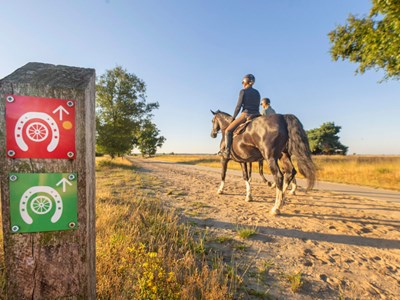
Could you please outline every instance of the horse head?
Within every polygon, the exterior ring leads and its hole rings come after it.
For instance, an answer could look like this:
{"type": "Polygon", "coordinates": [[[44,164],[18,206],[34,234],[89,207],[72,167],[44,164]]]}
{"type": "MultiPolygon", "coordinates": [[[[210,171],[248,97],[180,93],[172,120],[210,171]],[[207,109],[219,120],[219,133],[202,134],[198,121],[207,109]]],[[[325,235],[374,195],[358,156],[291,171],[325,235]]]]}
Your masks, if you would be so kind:
{"type": "Polygon", "coordinates": [[[218,133],[220,129],[219,123],[217,119],[217,115],[219,111],[215,112],[211,110],[210,110],[211,112],[214,116],[212,120],[212,127],[211,136],[212,138],[216,138],[218,133]]]}
{"type": "Polygon", "coordinates": [[[218,135],[217,134],[219,131],[220,130],[224,131],[227,126],[232,122],[233,118],[229,114],[222,112],[219,110],[218,110],[215,112],[211,110],[211,112],[214,116],[212,120],[213,127],[211,133],[211,137],[214,138],[218,135]]]}

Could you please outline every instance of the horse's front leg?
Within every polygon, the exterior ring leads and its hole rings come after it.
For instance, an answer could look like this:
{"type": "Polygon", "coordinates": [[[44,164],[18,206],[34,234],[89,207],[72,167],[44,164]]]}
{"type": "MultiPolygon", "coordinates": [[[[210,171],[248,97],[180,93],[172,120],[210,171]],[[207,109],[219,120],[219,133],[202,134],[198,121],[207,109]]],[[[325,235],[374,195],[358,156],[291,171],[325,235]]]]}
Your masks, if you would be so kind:
{"type": "Polygon", "coordinates": [[[248,181],[251,182],[252,180],[252,162],[249,162],[248,177],[248,181]]]}
{"type": "Polygon", "coordinates": [[[246,182],[246,197],[245,201],[250,202],[248,201],[252,201],[251,188],[250,180],[249,176],[249,172],[248,168],[247,163],[242,163],[240,164],[242,169],[243,178],[246,182]]]}
{"type": "Polygon", "coordinates": [[[227,165],[229,160],[227,159],[221,158],[221,167],[222,165],[221,174],[221,181],[220,186],[217,192],[219,194],[223,194],[224,184],[225,184],[225,180],[227,169],[227,165]]]}

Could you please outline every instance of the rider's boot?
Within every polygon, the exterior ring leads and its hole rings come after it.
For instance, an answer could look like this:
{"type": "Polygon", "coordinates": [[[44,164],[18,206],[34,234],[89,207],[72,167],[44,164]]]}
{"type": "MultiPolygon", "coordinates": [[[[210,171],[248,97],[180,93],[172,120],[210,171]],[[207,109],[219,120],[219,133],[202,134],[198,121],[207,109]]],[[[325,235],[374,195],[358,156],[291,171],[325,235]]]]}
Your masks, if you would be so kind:
{"type": "Polygon", "coordinates": [[[233,133],[228,131],[225,135],[225,146],[226,144],[225,150],[222,154],[224,159],[229,159],[231,150],[232,141],[233,137],[233,133]]]}

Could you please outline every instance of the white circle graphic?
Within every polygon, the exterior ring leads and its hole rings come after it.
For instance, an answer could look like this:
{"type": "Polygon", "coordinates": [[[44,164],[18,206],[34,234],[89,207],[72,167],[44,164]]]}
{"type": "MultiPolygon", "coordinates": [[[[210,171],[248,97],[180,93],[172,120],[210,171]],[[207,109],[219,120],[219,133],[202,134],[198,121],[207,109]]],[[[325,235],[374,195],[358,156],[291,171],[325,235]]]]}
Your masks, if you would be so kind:
{"type": "Polygon", "coordinates": [[[27,137],[31,140],[35,142],[40,142],[45,140],[48,136],[49,131],[47,127],[43,124],[39,122],[33,122],[27,126],[26,131],[27,137]]]}
{"type": "Polygon", "coordinates": [[[37,196],[31,201],[31,205],[30,205],[33,212],[40,215],[48,213],[51,210],[52,206],[52,202],[48,197],[44,196],[37,196]]]}

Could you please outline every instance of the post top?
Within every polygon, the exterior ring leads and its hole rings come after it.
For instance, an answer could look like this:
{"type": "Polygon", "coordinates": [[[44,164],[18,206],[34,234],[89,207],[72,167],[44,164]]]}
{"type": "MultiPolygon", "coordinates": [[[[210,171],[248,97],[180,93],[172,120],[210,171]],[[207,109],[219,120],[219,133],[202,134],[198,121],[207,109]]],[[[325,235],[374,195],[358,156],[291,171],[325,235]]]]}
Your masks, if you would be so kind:
{"type": "Polygon", "coordinates": [[[88,85],[92,77],[95,76],[95,69],[89,68],[83,68],[48,64],[36,62],[30,62],[15,71],[9,75],[0,80],[0,83],[6,83],[31,84],[39,86],[46,86],[52,88],[62,88],[85,89],[88,85]]]}

